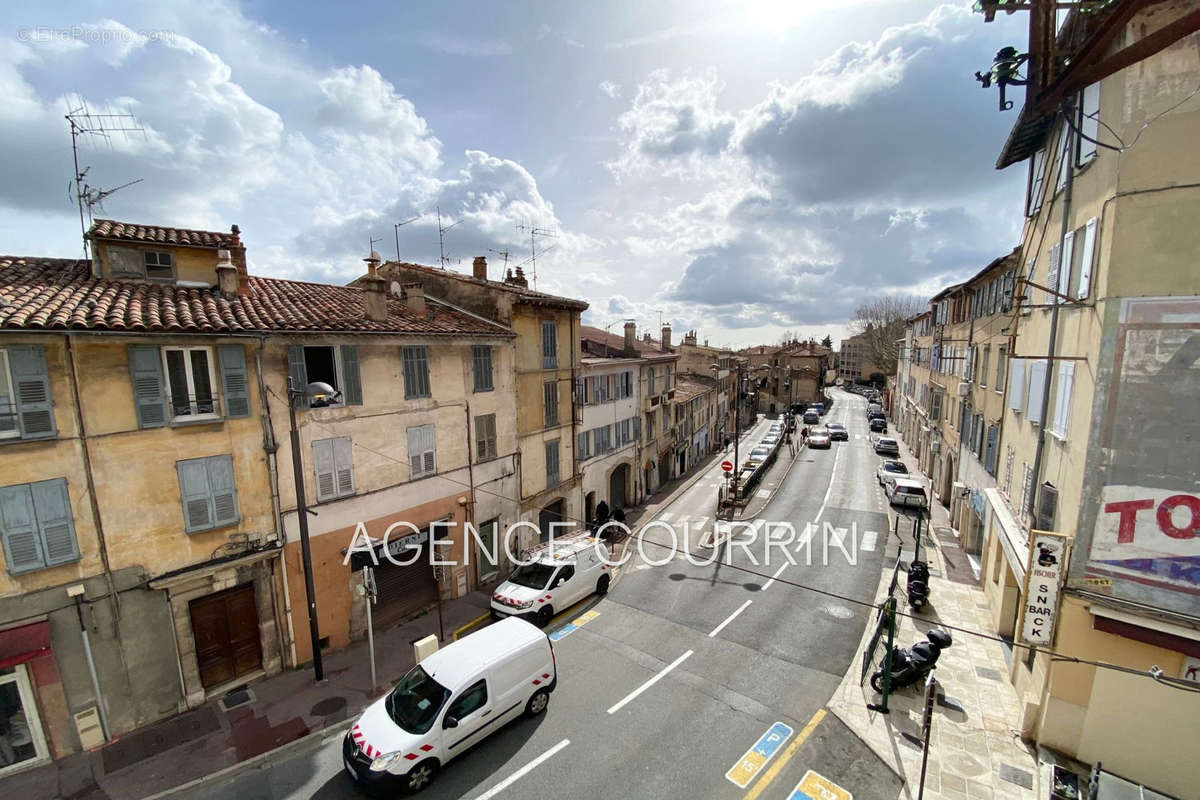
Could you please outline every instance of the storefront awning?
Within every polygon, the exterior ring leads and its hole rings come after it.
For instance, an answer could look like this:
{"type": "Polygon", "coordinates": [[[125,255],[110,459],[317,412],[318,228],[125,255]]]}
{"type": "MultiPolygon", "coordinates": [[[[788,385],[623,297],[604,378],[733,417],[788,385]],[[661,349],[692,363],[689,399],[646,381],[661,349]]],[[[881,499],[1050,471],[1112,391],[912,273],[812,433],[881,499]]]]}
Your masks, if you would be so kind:
{"type": "Polygon", "coordinates": [[[47,620],[0,631],[0,669],[7,668],[26,662],[50,652],[50,624],[47,620]]]}

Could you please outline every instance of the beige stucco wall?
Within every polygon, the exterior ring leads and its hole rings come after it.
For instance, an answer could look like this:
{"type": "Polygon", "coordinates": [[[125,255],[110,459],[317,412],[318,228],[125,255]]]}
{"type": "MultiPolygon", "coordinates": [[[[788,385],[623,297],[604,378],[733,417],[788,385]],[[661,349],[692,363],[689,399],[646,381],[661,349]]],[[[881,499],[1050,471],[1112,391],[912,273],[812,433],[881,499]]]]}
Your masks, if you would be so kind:
{"type": "Polygon", "coordinates": [[[98,241],[93,244],[93,250],[103,277],[113,277],[110,270],[107,250],[109,246],[141,251],[165,251],[173,253],[177,281],[197,281],[212,285],[217,285],[217,250],[208,248],[176,247],[166,244],[145,244],[134,242],[114,242],[98,241]]]}

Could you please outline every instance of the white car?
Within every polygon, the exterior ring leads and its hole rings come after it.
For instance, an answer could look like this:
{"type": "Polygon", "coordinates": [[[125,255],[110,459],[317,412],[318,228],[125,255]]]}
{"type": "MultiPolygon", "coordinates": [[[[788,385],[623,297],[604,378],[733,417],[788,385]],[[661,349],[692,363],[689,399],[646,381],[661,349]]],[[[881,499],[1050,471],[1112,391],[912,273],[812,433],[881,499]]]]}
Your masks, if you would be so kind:
{"type": "Polygon", "coordinates": [[[889,479],[899,477],[909,477],[910,473],[907,467],[902,461],[891,459],[887,459],[882,462],[877,470],[877,480],[880,486],[885,486],[889,479]]]}
{"type": "Polygon", "coordinates": [[[885,483],[885,492],[890,505],[920,508],[928,508],[928,498],[924,484],[920,481],[896,477],[888,479],[885,483]]]}
{"type": "Polygon", "coordinates": [[[772,448],[768,446],[761,445],[754,448],[751,452],[746,463],[752,466],[756,466],[764,462],[770,455],[772,448]]]}
{"type": "Polygon", "coordinates": [[[781,437],[780,433],[770,432],[760,441],[760,445],[773,446],[779,442],[781,437]]]}
{"type": "Polygon", "coordinates": [[[550,622],[556,611],[561,611],[593,593],[603,595],[607,593],[611,580],[610,568],[601,554],[607,555],[607,546],[595,537],[577,535],[548,542],[531,555],[530,563],[520,565],[494,592],[490,604],[491,618],[496,619],[513,616],[525,619],[543,627],[550,622]]]}
{"type": "Polygon", "coordinates": [[[523,713],[532,717],[545,711],[558,679],[553,648],[546,634],[520,619],[507,619],[453,642],[416,664],[389,693],[369,706],[343,738],[343,765],[354,780],[377,790],[415,792],[426,787],[446,763],[523,713]]]}

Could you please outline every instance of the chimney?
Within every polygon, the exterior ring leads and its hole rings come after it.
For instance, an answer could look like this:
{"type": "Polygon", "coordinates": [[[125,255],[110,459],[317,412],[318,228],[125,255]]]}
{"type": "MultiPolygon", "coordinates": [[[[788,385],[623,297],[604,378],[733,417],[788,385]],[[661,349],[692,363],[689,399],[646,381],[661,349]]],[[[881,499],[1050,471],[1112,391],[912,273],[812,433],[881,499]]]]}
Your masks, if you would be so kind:
{"type": "Polygon", "coordinates": [[[408,283],[403,286],[405,305],[413,312],[418,315],[424,315],[426,311],[426,304],[422,284],[418,283],[408,283]]]}
{"type": "Polygon", "coordinates": [[[231,239],[228,248],[230,259],[237,271],[238,279],[236,294],[245,296],[249,294],[248,270],[246,256],[246,249],[240,239],[240,227],[234,223],[231,227],[231,239]]]}
{"type": "Polygon", "coordinates": [[[218,261],[216,268],[218,290],[225,295],[233,295],[237,293],[240,285],[240,272],[232,260],[230,251],[226,249],[219,249],[217,253],[218,261]]]}
{"type": "Polygon", "coordinates": [[[482,256],[474,257],[473,264],[473,277],[479,280],[487,280],[487,264],[486,257],[482,256]]]}
{"type": "Polygon", "coordinates": [[[365,260],[367,267],[367,274],[360,281],[363,292],[365,315],[368,320],[379,322],[385,322],[388,316],[387,297],[388,282],[378,275],[378,268],[382,258],[373,250],[365,260]]]}
{"type": "Polygon", "coordinates": [[[624,356],[631,358],[636,357],[637,351],[635,346],[636,338],[636,323],[632,321],[626,321],[624,324],[624,356]]]}
{"type": "Polygon", "coordinates": [[[671,328],[669,324],[667,325],[663,325],[661,329],[661,346],[664,351],[671,351],[671,328]]]}
{"type": "Polygon", "coordinates": [[[697,334],[695,330],[693,330],[686,333],[683,340],[683,344],[687,345],[696,346],[697,334]]]}
{"type": "Polygon", "coordinates": [[[515,268],[515,272],[511,272],[506,276],[505,283],[509,285],[524,288],[528,288],[528,282],[522,268],[519,266],[515,268]]]}

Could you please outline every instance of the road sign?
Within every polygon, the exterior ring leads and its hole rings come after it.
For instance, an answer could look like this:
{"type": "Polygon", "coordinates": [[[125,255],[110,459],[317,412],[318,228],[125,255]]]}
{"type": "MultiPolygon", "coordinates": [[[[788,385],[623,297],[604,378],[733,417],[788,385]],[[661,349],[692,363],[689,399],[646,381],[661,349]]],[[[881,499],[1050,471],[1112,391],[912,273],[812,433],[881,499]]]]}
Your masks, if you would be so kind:
{"type": "Polygon", "coordinates": [[[722,470],[727,473],[732,472],[734,466],[732,462],[728,460],[724,460],[720,465],[722,470]]]}
{"type": "Polygon", "coordinates": [[[771,758],[793,733],[793,728],[781,722],[776,722],[760,738],[726,774],[727,778],[740,788],[745,789],[771,758]]]}
{"type": "Polygon", "coordinates": [[[789,796],[787,800],[852,800],[853,794],[813,770],[808,770],[789,796]]]}

